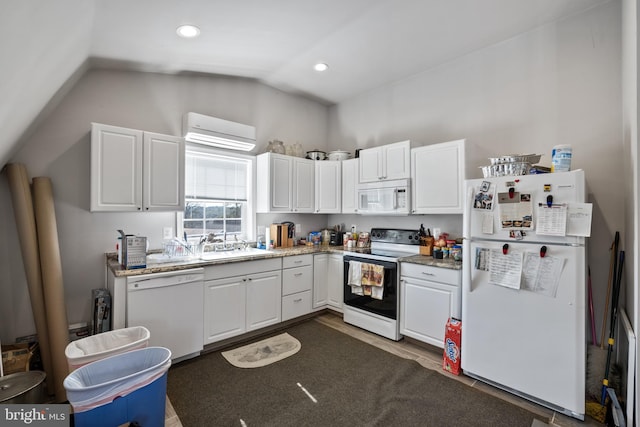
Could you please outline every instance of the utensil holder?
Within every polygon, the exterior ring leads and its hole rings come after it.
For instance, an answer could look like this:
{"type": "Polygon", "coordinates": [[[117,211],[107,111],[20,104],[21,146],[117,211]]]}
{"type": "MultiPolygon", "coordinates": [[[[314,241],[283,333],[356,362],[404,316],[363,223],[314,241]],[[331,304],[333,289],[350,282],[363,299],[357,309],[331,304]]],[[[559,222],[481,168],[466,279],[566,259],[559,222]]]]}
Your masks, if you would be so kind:
{"type": "Polygon", "coordinates": [[[427,237],[421,237],[420,240],[421,245],[420,248],[420,253],[421,255],[432,256],[434,243],[434,237],[430,236],[425,236],[427,237]]]}

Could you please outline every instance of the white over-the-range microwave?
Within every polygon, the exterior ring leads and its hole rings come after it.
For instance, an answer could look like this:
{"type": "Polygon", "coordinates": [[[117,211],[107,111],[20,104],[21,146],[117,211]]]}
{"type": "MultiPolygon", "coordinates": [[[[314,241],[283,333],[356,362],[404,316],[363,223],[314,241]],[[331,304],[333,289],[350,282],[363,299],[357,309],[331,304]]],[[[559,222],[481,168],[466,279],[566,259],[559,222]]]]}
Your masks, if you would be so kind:
{"type": "Polygon", "coordinates": [[[401,179],[399,180],[394,180],[369,183],[363,183],[358,185],[358,214],[364,214],[389,215],[408,215],[410,212],[410,179],[401,179]]]}

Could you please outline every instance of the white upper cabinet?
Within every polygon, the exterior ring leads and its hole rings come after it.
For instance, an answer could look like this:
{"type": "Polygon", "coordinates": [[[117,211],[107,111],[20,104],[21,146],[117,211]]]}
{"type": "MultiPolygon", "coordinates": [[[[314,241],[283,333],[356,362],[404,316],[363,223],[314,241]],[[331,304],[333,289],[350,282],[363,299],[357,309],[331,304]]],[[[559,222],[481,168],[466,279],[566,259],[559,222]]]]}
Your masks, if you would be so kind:
{"type": "Polygon", "coordinates": [[[315,161],[315,213],[341,213],[341,195],[342,185],[341,178],[342,168],[341,161],[315,161]]]}
{"type": "Polygon", "coordinates": [[[257,177],[256,181],[257,193],[257,212],[261,213],[274,212],[289,212],[310,213],[314,212],[315,200],[314,194],[315,170],[314,161],[275,153],[265,153],[257,156],[257,177]]]}
{"type": "Polygon", "coordinates": [[[91,211],[178,211],[184,209],[184,140],[181,138],[119,127],[93,123],[91,138],[91,211]]]}
{"type": "Polygon", "coordinates": [[[412,207],[412,214],[461,214],[463,210],[463,185],[465,177],[464,170],[465,139],[411,149],[412,207]]]}
{"type": "Polygon", "coordinates": [[[293,161],[293,181],[292,185],[293,191],[293,212],[302,213],[310,213],[314,212],[315,202],[315,161],[296,157],[292,157],[293,161]]]}
{"type": "Polygon", "coordinates": [[[342,213],[349,214],[357,213],[358,202],[357,201],[358,172],[359,158],[354,158],[342,161],[342,213]]]}
{"type": "Polygon", "coordinates": [[[185,151],[184,142],[182,138],[147,132],[144,132],[144,145],[143,154],[144,158],[143,177],[143,209],[147,211],[168,211],[172,210],[179,211],[184,210],[185,188],[184,184],[185,168],[185,151]]]}
{"type": "Polygon", "coordinates": [[[403,141],[401,142],[360,150],[359,165],[359,183],[410,178],[410,141],[403,141]]]}

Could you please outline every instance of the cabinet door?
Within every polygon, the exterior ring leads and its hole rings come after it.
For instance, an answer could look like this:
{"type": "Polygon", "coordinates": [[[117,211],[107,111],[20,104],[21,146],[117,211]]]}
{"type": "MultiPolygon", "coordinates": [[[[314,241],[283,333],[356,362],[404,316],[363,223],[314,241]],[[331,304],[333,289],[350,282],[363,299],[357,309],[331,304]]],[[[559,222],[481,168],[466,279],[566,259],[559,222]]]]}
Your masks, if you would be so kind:
{"type": "Polygon", "coordinates": [[[382,179],[386,180],[403,179],[410,177],[410,140],[396,143],[383,146],[383,155],[382,153],[383,164],[382,179]]]}
{"type": "Polygon", "coordinates": [[[457,308],[460,295],[460,287],[417,279],[403,276],[401,282],[402,307],[400,328],[402,334],[442,348],[444,347],[444,339],[446,322],[451,316],[458,317],[457,308]]]}
{"type": "Polygon", "coordinates": [[[372,182],[376,182],[382,178],[382,147],[373,147],[375,148],[364,149],[360,151],[359,164],[359,183],[372,182]]]}
{"type": "Polygon", "coordinates": [[[142,210],[142,181],[143,159],[143,131],[93,123],[91,137],[91,198],[90,207],[91,211],[135,211],[142,210]]]}
{"type": "Polygon", "coordinates": [[[328,259],[328,254],[324,253],[314,255],[313,282],[313,309],[322,308],[328,304],[328,294],[327,283],[329,262],[328,259]]]}
{"type": "Polygon", "coordinates": [[[341,311],[342,311],[343,301],[344,267],[343,256],[339,254],[330,254],[328,264],[328,275],[327,279],[328,297],[328,305],[341,311]]]}
{"type": "Polygon", "coordinates": [[[204,302],[204,345],[242,334],[246,331],[245,323],[246,291],[246,287],[244,277],[234,277],[228,278],[205,281],[204,302]]]}
{"type": "Polygon", "coordinates": [[[246,276],[247,295],[246,302],[246,319],[247,331],[258,329],[270,325],[281,322],[281,304],[282,300],[281,293],[281,270],[278,270],[246,276]]]}
{"type": "Polygon", "coordinates": [[[353,159],[342,161],[342,204],[341,213],[357,213],[357,196],[358,174],[358,163],[359,159],[353,159]]]}
{"type": "Polygon", "coordinates": [[[271,155],[268,177],[258,176],[258,180],[265,179],[269,179],[271,184],[269,188],[270,194],[270,202],[269,211],[282,211],[287,212],[292,210],[292,161],[291,157],[271,155]]]}
{"type": "Polygon", "coordinates": [[[420,214],[453,213],[463,213],[464,161],[464,140],[450,142],[421,147],[411,150],[412,199],[412,213],[420,214]]]}
{"type": "Polygon", "coordinates": [[[297,158],[292,158],[293,162],[293,212],[305,213],[312,213],[314,210],[315,198],[314,194],[315,168],[314,161],[312,160],[297,158]]]}
{"type": "Polygon", "coordinates": [[[144,132],[143,207],[144,211],[167,211],[171,210],[180,211],[184,210],[184,194],[185,188],[184,183],[185,147],[183,138],[147,132],[144,132]]]}
{"type": "Polygon", "coordinates": [[[316,161],[315,166],[315,213],[341,213],[341,175],[342,169],[340,161],[316,161]]]}

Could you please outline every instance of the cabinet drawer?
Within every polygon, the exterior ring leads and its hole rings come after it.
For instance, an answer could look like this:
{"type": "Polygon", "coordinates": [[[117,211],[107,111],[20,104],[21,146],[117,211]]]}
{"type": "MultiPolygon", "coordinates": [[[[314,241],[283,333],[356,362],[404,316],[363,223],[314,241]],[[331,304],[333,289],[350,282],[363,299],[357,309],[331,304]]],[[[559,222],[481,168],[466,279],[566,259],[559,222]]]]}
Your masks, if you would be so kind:
{"type": "Polygon", "coordinates": [[[461,270],[456,270],[444,268],[428,266],[417,264],[405,263],[401,263],[401,276],[405,276],[441,283],[453,285],[457,286],[461,286],[461,270]]]}
{"type": "Polygon", "coordinates": [[[313,283],[313,269],[311,265],[307,266],[287,269],[282,270],[282,295],[287,295],[312,289],[313,283]]]}
{"type": "Polygon", "coordinates": [[[266,259],[236,262],[230,262],[226,264],[211,265],[205,267],[205,280],[217,279],[265,272],[268,271],[281,270],[282,258],[271,258],[266,259]]]}
{"type": "Polygon", "coordinates": [[[312,299],[311,292],[310,290],[282,297],[282,321],[284,321],[307,314],[311,312],[311,301],[312,299]]]}
{"type": "Polygon", "coordinates": [[[283,263],[282,268],[284,269],[309,265],[312,265],[313,261],[313,254],[307,254],[303,255],[291,256],[283,257],[282,262],[283,263]]]}

